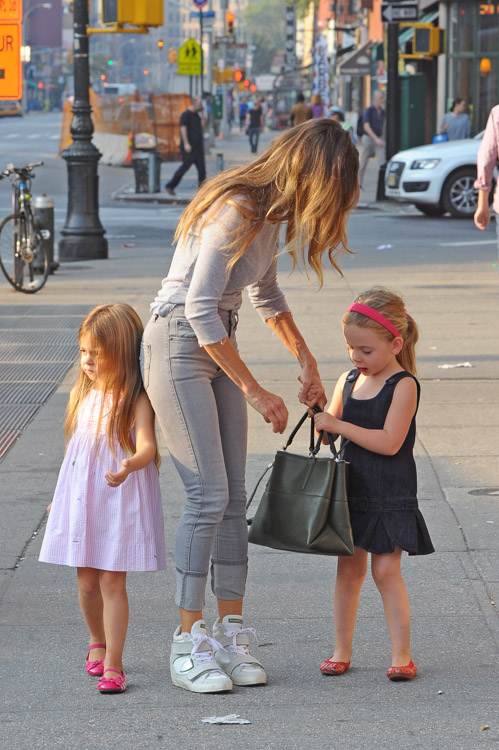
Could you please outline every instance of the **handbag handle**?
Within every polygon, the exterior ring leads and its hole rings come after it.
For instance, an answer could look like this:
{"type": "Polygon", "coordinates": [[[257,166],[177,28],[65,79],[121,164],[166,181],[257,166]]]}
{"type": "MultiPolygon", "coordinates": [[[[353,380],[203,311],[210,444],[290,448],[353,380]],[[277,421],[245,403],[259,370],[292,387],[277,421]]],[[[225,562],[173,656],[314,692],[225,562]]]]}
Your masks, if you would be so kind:
{"type": "MultiPolygon", "coordinates": [[[[315,427],[314,422],[311,418],[310,431],[310,435],[309,452],[311,456],[315,456],[319,452],[322,442],[324,431],[320,432],[317,439],[315,437],[315,427]]],[[[292,431],[288,439],[282,449],[286,450],[291,444],[298,431],[309,416],[308,410],[300,419],[298,423],[292,431]]],[[[331,452],[336,459],[339,459],[339,454],[334,444],[333,436],[329,433],[327,433],[331,452]]],[[[319,406],[315,406],[311,408],[314,414],[320,413],[322,411],[319,406]]]]}

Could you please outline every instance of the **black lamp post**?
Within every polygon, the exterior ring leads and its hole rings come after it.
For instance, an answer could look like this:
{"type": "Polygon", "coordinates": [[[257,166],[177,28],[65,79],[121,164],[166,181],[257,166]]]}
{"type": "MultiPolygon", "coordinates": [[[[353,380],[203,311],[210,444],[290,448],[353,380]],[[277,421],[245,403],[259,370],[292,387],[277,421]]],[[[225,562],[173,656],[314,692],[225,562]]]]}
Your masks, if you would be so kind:
{"type": "Polygon", "coordinates": [[[65,261],[108,258],[108,244],[99,218],[98,185],[97,163],[102,155],[92,143],[93,124],[90,116],[91,110],[89,98],[90,77],[89,72],[88,6],[87,0],[74,0],[74,92],[73,117],[71,125],[72,144],[61,153],[67,163],[68,173],[68,204],[65,224],[61,231],[62,238],[59,244],[59,260],[65,261]]]}

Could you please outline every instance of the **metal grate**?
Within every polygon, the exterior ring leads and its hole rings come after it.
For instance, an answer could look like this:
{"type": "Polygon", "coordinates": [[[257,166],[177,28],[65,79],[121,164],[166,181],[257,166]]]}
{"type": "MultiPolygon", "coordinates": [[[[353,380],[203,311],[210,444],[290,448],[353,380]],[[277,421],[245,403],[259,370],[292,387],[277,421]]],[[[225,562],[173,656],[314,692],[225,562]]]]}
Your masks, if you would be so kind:
{"type": "Polygon", "coordinates": [[[68,316],[58,319],[51,316],[28,316],[0,315],[0,330],[18,330],[22,329],[28,331],[43,330],[73,329],[77,331],[81,322],[81,316],[68,316]]]}
{"type": "Polygon", "coordinates": [[[22,363],[16,362],[8,363],[2,362],[0,373],[0,382],[23,382],[35,380],[40,381],[56,381],[60,382],[71,365],[66,361],[55,361],[53,362],[26,362],[22,363]]]}
{"type": "Polygon", "coordinates": [[[78,356],[77,332],[81,321],[90,308],[82,305],[67,305],[63,306],[49,305],[0,305],[0,462],[43,404],[57,387],[78,356]]]}

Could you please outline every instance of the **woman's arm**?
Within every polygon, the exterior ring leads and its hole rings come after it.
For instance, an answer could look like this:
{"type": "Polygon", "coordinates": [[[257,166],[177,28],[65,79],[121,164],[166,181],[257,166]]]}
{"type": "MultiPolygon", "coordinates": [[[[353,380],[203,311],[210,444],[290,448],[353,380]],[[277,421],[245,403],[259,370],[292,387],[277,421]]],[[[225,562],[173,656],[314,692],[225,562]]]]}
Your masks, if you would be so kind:
{"type": "Polygon", "coordinates": [[[395,455],[400,449],[407,435],[417,407],[417,386],[413,378],[405,378],[396,385],[393,397],[383,428],[379,430],[364,428],[344,421],[329,413],[321,413],[314,416],[316,429],[338,434],[364,448],[373,452],[385,455],[395,455]]]}
{"type": "Polygon", "coordinates": [[[122,460],[120,468],[117,472],[108,471],[105,475],[106,483],[112,487],[116,487],[123,483],[131,472],[139,470],[145,467],[154,460],[156,453],[156,441],[154,425],[155,416],[147,394],[143,393],[138,397],[135,414],[136,451],[133,456],[122,460]]]}
{"type": "Polygon", "coordinates": [[[318,404],[322,409],[327,401],[324,388],[318,371],[317,364],[294,321],[290,312],[282,312],[274,316],[267,318],[266,322],[269,326],[279,337],[286,347],[296,358],[301,368],[301,372],[298,377],[301,387],[298,396],[300,402],[310,407],[318,404]]]}
{"type": "Polygon", "coordinates": [[[282,433],[287,427],[288,411],[282,398],[262,388],[253,376],[230,342],[229,338],[224,338],[220,342],[204,345],[204,349],[217,364],[243,392],[247,402],[264,417],[265,421],[272,424],[274,433],[282,433]]]}

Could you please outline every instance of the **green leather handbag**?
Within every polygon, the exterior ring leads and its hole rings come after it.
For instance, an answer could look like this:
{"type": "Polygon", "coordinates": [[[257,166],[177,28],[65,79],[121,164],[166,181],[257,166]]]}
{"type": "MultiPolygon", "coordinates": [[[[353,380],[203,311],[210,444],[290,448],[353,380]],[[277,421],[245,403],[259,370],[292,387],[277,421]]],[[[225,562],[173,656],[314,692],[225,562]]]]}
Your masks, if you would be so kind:
{"type": "MultiPolygon", "coordinates": [[[[286,451],[294,437],[309,415],[307,411],[292,432],[282,450],[277,451],[275,458],[267,468],[271,473],[254,517],[249,522],[249,542],[275,549],[306,553],[338,556],[342,555],[353,556],[354,548],[347,499],[347,487],[348,463],[343,460],[335,447],[332,436],[328,434],[331,455],[327,457],[318,457],[322,441],[322,431],[315,443],[314,423],[311,419],[309,455],[305,456],[286,451]]],[[[248,501],[247,506],[252,502],[264,472],[248,501]]]]}

